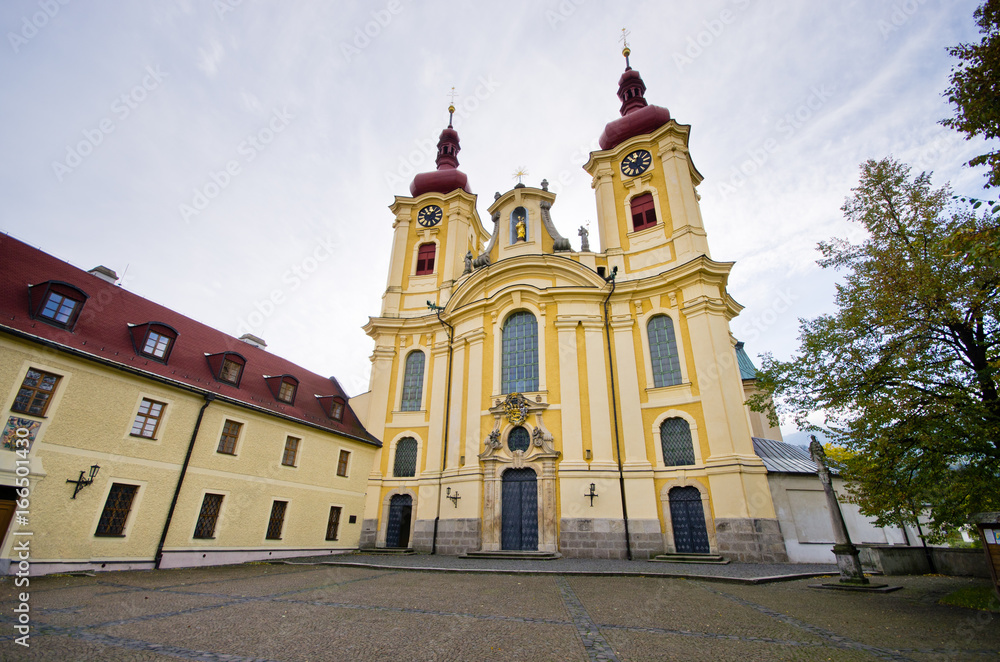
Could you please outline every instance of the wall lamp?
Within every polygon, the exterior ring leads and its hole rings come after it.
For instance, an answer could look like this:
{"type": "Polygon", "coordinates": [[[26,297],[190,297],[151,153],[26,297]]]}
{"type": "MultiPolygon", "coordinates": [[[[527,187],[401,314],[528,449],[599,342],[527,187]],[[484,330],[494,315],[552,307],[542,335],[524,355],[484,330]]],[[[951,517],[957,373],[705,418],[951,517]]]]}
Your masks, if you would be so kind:
{"type": "Polygon", "coordinates": [[[457,501],[461,498],[457,490],[456,490],[454,494],[451,494],[451,487],[446,487],[446,498],[452,500],[453,504],[457,509],[457,501]]]}
{"type": "Polygon", "coordinates": [[[595,483],[591,483],[589,487],[590,487],[590,491],[583,496],[590,498],[590,506],[593,507],[593,499],[598,496],[595,490],[595,483]]]}
{"type": "Polygon", "coordinates": [[[76,486],[72,498],[75,499],[79,491],[84,487],[92,484],[101,467],[95,464],[90,467],[89,473],[89,477],[85,479],[86,470],[81,470],[79,479],[75,480],[67,479],[66,483],[74,483],[76,486]]]}

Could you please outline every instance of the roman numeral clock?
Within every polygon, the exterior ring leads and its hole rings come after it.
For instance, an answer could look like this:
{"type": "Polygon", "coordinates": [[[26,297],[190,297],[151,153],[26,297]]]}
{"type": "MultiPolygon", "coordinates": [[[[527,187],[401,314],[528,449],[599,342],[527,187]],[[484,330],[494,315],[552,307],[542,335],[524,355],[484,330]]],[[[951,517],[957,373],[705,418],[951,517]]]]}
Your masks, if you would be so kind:
{"type": "Polygon", "coordinates": [[[649,168],[652,162],[651,153],[646,150],[636,150],[627,155],[621,162],[621,170],[623,174],[628,177],[633,177],[641,174],[649,168]]]}

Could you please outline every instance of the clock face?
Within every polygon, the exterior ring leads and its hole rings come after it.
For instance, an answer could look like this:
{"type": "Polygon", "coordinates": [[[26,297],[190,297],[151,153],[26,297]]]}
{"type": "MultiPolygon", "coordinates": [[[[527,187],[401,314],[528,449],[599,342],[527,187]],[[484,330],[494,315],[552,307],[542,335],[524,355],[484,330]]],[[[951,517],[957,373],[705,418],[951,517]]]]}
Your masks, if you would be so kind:
{"type": "Polygon", "coordinates": [[[652,162],[651,153],[646,150],[636,150],[625,157],[622,161],[621,166],[621,170],[623,174],[629,177],[633,177],[643,173],[648,169],[652,162]]]}
{"type": "Polygon", "coordinates": [[[441,221],[443,215],[440,207],[436,205],[429,205],[418,211],[417,219],[420,225],[424,227],[432,227],[441,221]]]}

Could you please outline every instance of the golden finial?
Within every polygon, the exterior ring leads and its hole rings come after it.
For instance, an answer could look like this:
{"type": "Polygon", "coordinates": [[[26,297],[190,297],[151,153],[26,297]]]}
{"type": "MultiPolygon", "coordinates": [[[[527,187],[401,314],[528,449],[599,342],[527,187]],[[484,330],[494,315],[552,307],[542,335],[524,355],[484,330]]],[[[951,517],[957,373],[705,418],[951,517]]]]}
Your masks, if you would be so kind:
{"type": "Polygon", "coordinates": [[[457,95],[454,85],[448,95],[451,101],[448,109],[449,111],[449,127],[452,127],[453,115],[456,110],[454,103],[455,98],[457,95]]]}
{"type": "Polygon", "coordinates": [[[521,179],[529,174],[527,170],[526,170],[524,166],[519,166],[515,172],[513,173],[512,178],[517,178],[518,184],[522,183],[521,179]]]}
{"type": "Polygon", "coordinates": [[[622,35],[619,40],[619,41],[623,43],[623,50],[622,52],[626,59],[630,56],[630,51],[627,40],[628,36],[632,33],[623,27],[622,30],[622,35]]]}

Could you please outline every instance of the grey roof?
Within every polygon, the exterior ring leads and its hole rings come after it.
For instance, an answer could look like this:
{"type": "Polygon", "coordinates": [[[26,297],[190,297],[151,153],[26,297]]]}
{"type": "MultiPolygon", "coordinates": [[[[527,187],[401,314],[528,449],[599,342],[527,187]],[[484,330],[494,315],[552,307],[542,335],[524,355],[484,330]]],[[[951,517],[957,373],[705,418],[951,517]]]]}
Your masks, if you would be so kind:
{"type": "Polygon", "coordinates": [[[738,341],[735,346],[735,350],[742,380],[755,379],[757,375],[757,370],[745,350],[743,341],[738,341]]]}
{"type": "Polygon", "coordinates": [[[754,451],[763,461],[768,473],[796,473],[817,474],[817,469],[808,451],[803,448],[775,440],[752,437],[754,451]]]}

